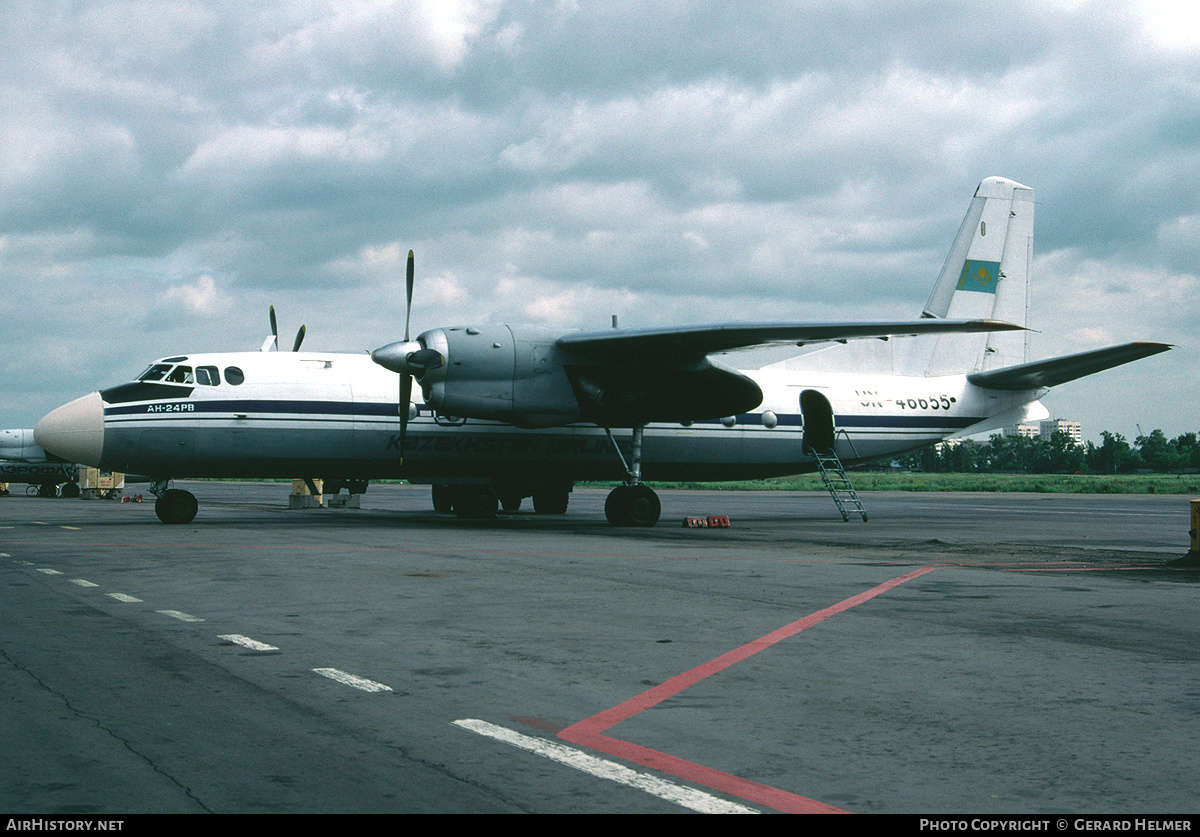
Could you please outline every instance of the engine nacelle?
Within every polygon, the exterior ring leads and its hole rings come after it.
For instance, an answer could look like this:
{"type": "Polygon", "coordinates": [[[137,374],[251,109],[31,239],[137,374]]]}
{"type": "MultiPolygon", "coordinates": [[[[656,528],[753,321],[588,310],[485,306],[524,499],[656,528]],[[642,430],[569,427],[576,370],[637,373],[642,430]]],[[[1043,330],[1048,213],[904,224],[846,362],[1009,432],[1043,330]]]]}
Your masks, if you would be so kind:
{"type": "Polygon", "coordinates": [[[442,415],[500,421],[527,428],[558,426],[581,420],[580,406],[564,368],[564,353],[556,343],[558,332],[532,327],[516,327],[504,325],[450,327],[425,331],[416,340],[427,348],[439,352],[445,360],[444,364],[428,370],[417,379],[428,403],[442,415]]]}
{"type": "Polygon", "coordinates": [[[0,430],[0,460],[15,460],[27,462],[47,462],[46,452],[35,443],[32,429],[13,429],[11,430],[0,430]]]}

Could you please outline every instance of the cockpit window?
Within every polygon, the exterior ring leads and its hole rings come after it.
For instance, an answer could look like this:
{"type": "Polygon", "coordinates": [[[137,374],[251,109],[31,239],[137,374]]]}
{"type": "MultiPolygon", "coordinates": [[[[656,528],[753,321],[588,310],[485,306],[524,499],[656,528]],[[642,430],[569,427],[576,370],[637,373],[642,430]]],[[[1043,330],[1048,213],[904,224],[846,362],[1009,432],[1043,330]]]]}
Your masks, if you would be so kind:
{"type": "Polygon", "coordinates": [[[152,365],[143,373],[138,378],[139,381],[161,381],[172,367],[172,364],[166,364],[161,363],[152,365]]]}
{"type": "Polygon", "coordinates": [[[194,382],[192,370],[192,367],[180,365],[174,368],[166,378],[166,382],[170,383],[185,384],[190,384],[194,382]]]}
{"type": "Polygon", "coordinates": [[[208,386],[216,386],[220,384],[220,377],[218,369],[212,366],[202,366],[196,368],[196,382],[201,385],[208,386]]]}
{"type": "Polygon", "coordinates": [[[239,385],[244,382],[244,373],[240,368],[233,366],[225,368],[224,372],[226,382],[231,385],[239,385]]]}

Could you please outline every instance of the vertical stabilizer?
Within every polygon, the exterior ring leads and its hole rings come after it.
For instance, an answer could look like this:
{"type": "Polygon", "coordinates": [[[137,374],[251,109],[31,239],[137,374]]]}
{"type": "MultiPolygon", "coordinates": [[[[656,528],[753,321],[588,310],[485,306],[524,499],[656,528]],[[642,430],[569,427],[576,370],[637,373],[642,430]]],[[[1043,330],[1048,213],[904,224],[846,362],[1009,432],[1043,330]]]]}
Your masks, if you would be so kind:
{"type": "MultiPolygon", "coordinates": [[[[1002,177],[989,177],[980,183],[944,266],[923,311],[923,317],[961,319],[992,318],[1028,326],[1030,272],[1034,219],[1034,190],[1002,177]]],[[[1028,362],[1028,331],[970,335],[944,335],[938,338],[926,374],[933,375],[983,371],[1028,362]]]]}

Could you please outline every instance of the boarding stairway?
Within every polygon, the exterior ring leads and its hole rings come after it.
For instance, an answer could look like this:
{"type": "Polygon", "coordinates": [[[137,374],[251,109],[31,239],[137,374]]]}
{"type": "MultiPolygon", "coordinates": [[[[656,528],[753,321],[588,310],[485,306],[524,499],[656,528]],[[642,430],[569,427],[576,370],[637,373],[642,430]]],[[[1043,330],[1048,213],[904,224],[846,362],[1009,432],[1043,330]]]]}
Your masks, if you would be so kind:
{"type": "Polygon", "coordinates": [[[844,520],[848,522],[850,518],[848,508],[859,514],[865,523],[869,518],[857,493],[853,487],[839,458],[832,447],[827,451],[820,451],[810,446],[806,451],[815,461],[825,487],[829,492],[844,520]]]}

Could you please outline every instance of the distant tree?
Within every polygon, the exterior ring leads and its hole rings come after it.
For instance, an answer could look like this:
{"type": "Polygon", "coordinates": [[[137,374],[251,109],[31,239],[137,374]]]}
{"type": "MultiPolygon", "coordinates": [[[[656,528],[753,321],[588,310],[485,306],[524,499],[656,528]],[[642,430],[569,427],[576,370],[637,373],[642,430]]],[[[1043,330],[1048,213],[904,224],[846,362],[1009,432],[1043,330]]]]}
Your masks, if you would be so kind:
{"type": "Polygon", "coordinates": [[[1061,430],[1054,431],[1049,438],[1039,438],[1034,441],[1031,453],[1031,460],[1028,464],[1029,470],[1034,473],[1074,473],[1082,471],[1085,467],[1086,449],[1076,444],[1069,434],[1061,430]]]}
{"type": "Polygon", "coordinates": [[[970,439],[964,439],[953,445],[943,445],[941,453],[941,459],[946,471],[958,473],[973,472],[977,471],[982,457],[982,449],[979,443],[970,439]]]}
{"type": "Polygon", "coordinates": [[[918,462],[918,467],[920,471],[927,473],[940,473],[944,471],[944,464],[942,461],[940,453],[936,445],[932,445],[922,449],[919,453],[918,462]]]}
{"type": "Polygon", "coordinates": [[[1168,440],[1161,429],[1155,429],[1147,436],[1138,436],[1135,442],[1142,459],[1147,467],[1155,471],[1170,471],[1182,467],[1183,458],[1177,447],[1168,440]]]}
{"type": "Polygon", "coordinates": [[[1086,460],[1089,472],[1099,474],[1112,474],[1123,473],[1133,469],[1134,456],[1127,441],[1121,434],[1115,434],[1106,430],[1101,433],[1102,443],[1098,446],[1091,442],[1087,443],[1086,460]]]}
{"type": "Polygon", "coordinates": [[[1157,471],[1169,471],[1187,468],[1200,468],[1200,434],[1189,432],[1169,440],[1160,428],[1147,435],[1139,435],[1132,446],[1120,433],[1102,431],[1100,443],[1075,444],[1067,433],[1058,430],[1048,438],[993,434],[985,444],[967,438],[955,444],[929,446],[896,459],[902,467],[928,473],[961,472],[1119,474],[1147,468],[1157,471]]]}
{"type": "Polygon", "coordinates": [[[1189,468],[1200,468],[1200,441],[1195,433],[1184,433],[1172,440],[1172,444],[1176,449],[1180,457],[1180,467],[1189,468]]]}
{"type": "Polygon", "coordinates": [[[1016,435],[1008,436],[994,433],[989,439],[983,459],[986,464],[986,470],[994,472],[1028,473],[1033,459],[1034,438],[1016,435]]]}

